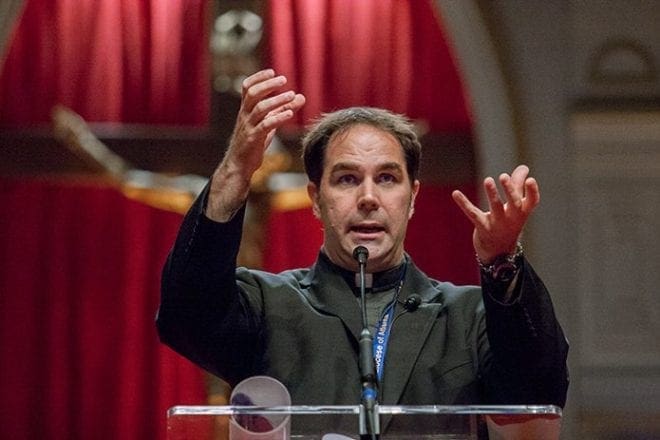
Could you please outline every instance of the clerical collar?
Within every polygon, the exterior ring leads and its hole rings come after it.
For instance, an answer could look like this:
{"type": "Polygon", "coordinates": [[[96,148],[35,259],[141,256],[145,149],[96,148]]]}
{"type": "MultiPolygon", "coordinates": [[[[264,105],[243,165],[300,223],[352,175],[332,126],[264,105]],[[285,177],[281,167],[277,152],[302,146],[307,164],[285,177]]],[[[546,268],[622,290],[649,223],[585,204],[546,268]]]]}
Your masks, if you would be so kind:
{"type": "MultiPolygon", "coordinates": [[[[371,273],[365,273],[366,288],[373,292],[378,292],[393,289],[399,284],[404,273],[406,262],[406,257],[404,257],[404,261],[399,265],[381,272],[371,273]]],[[[331,270],[337,271],[354,290],[359,294],[359,273],[354,272],[341,267],[333,263],[325,253],[321,251],[319,257],[323,262],[329,266],[331,270]]]]}

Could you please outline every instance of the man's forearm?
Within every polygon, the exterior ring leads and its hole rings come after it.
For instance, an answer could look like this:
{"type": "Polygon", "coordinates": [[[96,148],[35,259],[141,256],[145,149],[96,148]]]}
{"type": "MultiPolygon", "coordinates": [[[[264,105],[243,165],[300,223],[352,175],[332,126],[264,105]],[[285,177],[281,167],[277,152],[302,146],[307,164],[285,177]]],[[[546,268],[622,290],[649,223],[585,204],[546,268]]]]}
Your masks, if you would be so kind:
{"type": "Polygon", "coordinates": [[[211,180],[206,207],[204,212],[207,217],[212,220],[223,223],[232,219],[236,213],[245,203],[247,199],[250,187],[251,173],[247,173],[241,168],[234,165],[230,159],[225,158],[215,171],[211,180]]]}
{"type": "Polygon", "coordinates": [[[566,358],[568,347],[561,328],[556,319],[550,297],[542,282],[534,272],[529,263],[525,261],[525,266],[519,275],[520,290],[518,299],[510,304],[502,304],[491,296],[483,295],[487,314],[487,330],[494,363],[488,379],[489,394],[494,403],[525,404],[554,404],[562,407],[565,402],[567,386],[567,375],[566,358]]]}

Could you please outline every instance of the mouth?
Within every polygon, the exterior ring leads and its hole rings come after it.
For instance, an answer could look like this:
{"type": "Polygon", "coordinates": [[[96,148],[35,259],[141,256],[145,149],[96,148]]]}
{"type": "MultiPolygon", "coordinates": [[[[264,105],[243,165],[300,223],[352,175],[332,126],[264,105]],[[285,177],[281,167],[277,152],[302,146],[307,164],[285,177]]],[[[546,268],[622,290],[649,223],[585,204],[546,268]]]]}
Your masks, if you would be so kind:
{"type": "Polygon", "coordinates": [[[360,225],[355,225],[350,227],[350,232],[356,235],[361,238],[374,238],[380,234],[385,232],[385,228],[382,226],[374,224],[364,224],[360,225]]]}

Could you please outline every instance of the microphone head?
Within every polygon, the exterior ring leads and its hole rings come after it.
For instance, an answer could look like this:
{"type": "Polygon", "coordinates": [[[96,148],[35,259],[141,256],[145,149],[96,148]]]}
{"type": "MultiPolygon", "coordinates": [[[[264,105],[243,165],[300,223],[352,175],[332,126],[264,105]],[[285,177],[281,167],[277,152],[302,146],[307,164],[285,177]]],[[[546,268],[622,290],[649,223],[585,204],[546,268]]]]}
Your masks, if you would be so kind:
{"type": "Polygon", "coordinates": [[[360,245],[356,247],[355,247],[353,251],[353,258],[360,264],[364,264],[367,260],[369,255],[369,251],[368,250],[365,246],[360,245]]]}

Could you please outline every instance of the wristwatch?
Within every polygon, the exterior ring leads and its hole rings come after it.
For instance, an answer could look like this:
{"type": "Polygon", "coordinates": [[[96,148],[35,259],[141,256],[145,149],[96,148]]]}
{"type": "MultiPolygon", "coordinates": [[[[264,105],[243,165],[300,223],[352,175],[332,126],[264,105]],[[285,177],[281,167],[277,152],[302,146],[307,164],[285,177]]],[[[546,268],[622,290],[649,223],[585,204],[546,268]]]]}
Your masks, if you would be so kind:
{"type": "Polygon", "coordinates": [[[521,243],[517,242],[515,251],[511,254],[505,254],[499,255],[491,264],[484,264],[477,256],[477,260],[482,274],[497,282],[508,283],[512,281],[520,268],[520,263],[523,253],[523,249],[521,243]]]}

